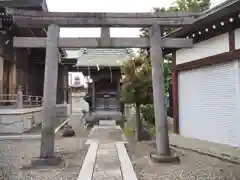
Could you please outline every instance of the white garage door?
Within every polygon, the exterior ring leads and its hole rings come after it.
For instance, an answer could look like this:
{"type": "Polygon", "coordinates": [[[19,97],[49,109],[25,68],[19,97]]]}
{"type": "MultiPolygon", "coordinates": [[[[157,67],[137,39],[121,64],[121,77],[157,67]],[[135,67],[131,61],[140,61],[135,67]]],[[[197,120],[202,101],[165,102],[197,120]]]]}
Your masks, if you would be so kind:
{"type": "Polygon", "coordinates": [[[220,143],[227,144],[240,147],[240,124],[239,113],[240,115],[239,106],[240,101],[239,90],[239,86],[238,61],[215,65],[187,71],[180,72],[178,79],[179,83],[179,122],[180,134],[184,136],[220,143]]]}

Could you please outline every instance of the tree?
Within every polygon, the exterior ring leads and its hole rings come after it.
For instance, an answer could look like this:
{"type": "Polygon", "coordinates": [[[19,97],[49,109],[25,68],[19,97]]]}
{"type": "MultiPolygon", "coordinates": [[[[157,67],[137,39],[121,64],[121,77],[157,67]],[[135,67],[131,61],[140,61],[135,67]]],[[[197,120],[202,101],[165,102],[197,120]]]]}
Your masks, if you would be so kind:
{"type": "Polygon", "coordinates": [[[152,88],[151,69],[150,60],[139,56],[135,58],[131,61],[126,61],[121,67],[123,75],[122,79],[121,94],[121,101],[125,102],[126,103],[136,104],[136,113],[137,133],[137,138],[138,140],[142,140],[142,124],[140,114],[140,106],[141,104],[145,104],[152,103],[152,88]]]}
{"type": "MultiPolygon", "coordinates": [[[[135,103],[136,105],[136,109],[137,129],[138,139],[141,139],[142,125],[140,118],[140,104],[148,104],[152,103],[152,80],[150,54],[150,49],[148,48],[146,49],[140,49],[140,56],[136,58],[132,61],[127,61],[122,67],[122,71],[124,74],[122,81],[123,83],[121,90],[122,102],[135,103]]],[[[208,9],[210,6],[210,0],[176,0],[169,9],[161,8],[155,8],[154,11],[156,12],[183,11],[199,12],[208,9]]],[[[172,57],[170,56],[165,59],[164,67],[165,85],[165,92],[168,93],[169,89],[169,84],[171,83],[172,65],[172,57]]],[[[140,37],[149,37],[149,28],[144,28],[140,30],[140,37]]],[[[163,34],[171,32],[176,29],[170,28],[163,30],[163,34]]]]}
{"type": "MultiPolygon", "coordinates": [[[[160,12],[175,12],[179,11],[188,12],[201,12],[206,10],[210,8],[210,0],[177,0],[172,3],[172,4],[168,9],[162,8],[153,8],[153,11],[157,13],[160,12]]],[[[166,58],[164,59],[166,59],[164,63],[165,86],[165,92],[167,95],[169,88],[169,84],[171,83],[172,77],[171,79],[172,65],[172,57],[170,56],[166,58]]],[[[139,52],[141,56],[146,56],[148,59],[150,56],[150,49],[148,48],[143,48],[145,49],[140,49],[140,52],[139,52]]],[[[143,37],[149,37],[149,29],[147,28],[142,28],[140,31],[140,36],[143,37]]],[[[163,30],[163,35],[165,35],[177,29],[173,28],[168,28],[163,30]]]]}
{"type": "Polygon", "coordinates": [[[165,90],[165,94],[169,94],[169,87],[172,80],[172,59],[173,58],[169,57],[165,59],[164,66],[164,76],[165,90]]]}
{"type": "Polygon", "coordinates": [[[210,0],[176,0],[169,9],[169,11],[176,11],[193,12],[201,12],[206,10],[209,9],[211,4],[210,5],[210,0]]]}

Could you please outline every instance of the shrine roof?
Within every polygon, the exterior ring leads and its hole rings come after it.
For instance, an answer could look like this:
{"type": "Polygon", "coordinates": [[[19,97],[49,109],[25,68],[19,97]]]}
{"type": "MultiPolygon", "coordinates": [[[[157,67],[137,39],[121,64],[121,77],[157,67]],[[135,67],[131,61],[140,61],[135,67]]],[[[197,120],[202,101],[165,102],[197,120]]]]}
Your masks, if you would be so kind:
{"type": "Polygon", "coordinates": [[[67,54],[66,60],[67,58],[72,59],[76,58],[77,59],[77,63],[76,66],[97,66],[95,65],[102,66],[120,66],[123,61],[130,60],[134,56],[133,51],[134,50],[126,48],[118,49],[117,48],[111,49],[91,48],[82,48],[78,50],[65,50],[67,54]]]}
{"type": "MultiPolygon", "coordinates": [[[[46,0],[4,0],[0,2],[0,7],[6,8],[16,8],[29,10],[33,10],[48,11],[46,0]]],[[[16,29],[22,33],[22,36],[26,36],[31,37],[31,36],[40,37],[46,37],[47,35],[47,30],[44,28],[33,28],[19,27],[16,29]]],[[[65,54],[64,50],[60,48],[59,47],[59,52],[64,56],[65,54]]]]}
{"type": "Polygon", "coordinates": [[[201,13],[201,14],[196,20],[194,24],[186,26],[187,27],[180,28],[173,32],[165,36],[166,37],[183,37],[187,35],[189,33],[191,33],[199,29],[203,28],[216,21],[216,20],[220,20],[225,17],[228,16],[232,15],[232,14],[240,12],[240,0],[227,0],[218,5],[201,13]]]}

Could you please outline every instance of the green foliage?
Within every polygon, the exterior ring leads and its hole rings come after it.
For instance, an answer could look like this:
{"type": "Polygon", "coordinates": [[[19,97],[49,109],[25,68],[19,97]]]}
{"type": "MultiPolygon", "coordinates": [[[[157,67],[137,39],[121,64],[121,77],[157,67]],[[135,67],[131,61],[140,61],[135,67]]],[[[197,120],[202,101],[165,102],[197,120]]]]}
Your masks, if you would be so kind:
{"type": "Polygon", "coordinates": [[[169,9],[169,11],[177,11],[194,12],[201,12],[206,10],[210,8],[210,0],[176,0],[169,9]]]}
{"type": "Polygon", "coordinates": [[[165,94],[168,94],[169,90],[169,87],[172,80],[172,60],[173,59],[169,58],[164,62],[164,76],[165,90],[165,94]]]}
{"type": "MultiPolygon", "coordinates": [[[[145,120],[151,126],[149,130],[151,135],[155,134],[154,121],[154,109],[153,105],[147,105],[152,103],[152,78],[150,57],[150,53],[149,48],[145,49],[140,49],[140,56],[136,58],[132,61],[128,61],[122,65],[122,72],[124,75],[122,79],[121,94],[121,100],[124,102],[138,104],[146,104],[145,106],[141,106],[141,111],[145,120]]],[[[161,8],[154,8],[155,13],[164,12],[168,12],[173,11],[175,12],[182,11],[189,12],[187,11],[196,12],[200,12],[205,10],[210,7],[210,0],[176,0],[169,9],[161,8]]],[[[165,88],[165,93],[167,94],[169,90],[169,84],[171,83],[172,65],[172,57],[167,57],[169,58],[165,58],[164,66],[165,88]]],[[[140,36],[145,37],[149,37],[149,28],[144,28],[140,30],[140,36]]],[[[162,36],[175,30],[174,28],[162,29],[162,36]]],[[[141,121],[139,117],[138,119],[139,122],[141,121]]],[[[138,122],[139,128],[141,128],[138,122]]]]}
{"type": "Polygon", "coordinates": [[[143,115],[144,121],[145,121],[151,124],[155,124],[154,112],[154,108],[153,104],[145,104],[147,105],[142,105],[140,109],[141,109],[142,117],[143,115]]]}
{"type": "Polygon", "coordinates": [[[152,136],[150,137],[156,136],[156,130],[154,125],[149,125],[149,134],[152,136]]]}
{"type": "Polygon", "coordinates": [[[127,61],[121,66],[122,74],[123,72],[121,91],[121,99],[123,102],[132,103],[146,104],[147,103],[152,102],[152,91],[151,66],[149,65],[150,61],[151,60],[141,57],[137,57],[133,60],[127,61]]]}
{"type": "MultiPolygon", "coordinates": [[[[164,8],[155,8],[153,9],[156,14],[160,12],[176,12],[180,11],[187,12],[201,12],[206,10],[210,8],[210,0],[176,0],[168,9],[164,8]]],[[[172,57],[165,58],[167,61],[164,62],[164,66],[165,86],[165,93],[167,94],[169,90],[169,84],[171,83],[172,65],[172,57]]],[[[146,57],[149,58],[150,56],[150,49],[148,48],[143,48],[145,49],[140,49],[140,56],[146,57]]],[[[140,36],[143,37],[149,37],[149,29],[147,28],[142,28],[140,31],[140,36]]],[[[177,29],[175,28],[166,28],[162,30],[162,35],[164,35],[172,32],[177,29]]]]}
{"type": "Polygon", "coordinates": [[[126,123],[124,127],[124,132],[125,136],[130,137],[133,135],[133,129],[126,123]]]}

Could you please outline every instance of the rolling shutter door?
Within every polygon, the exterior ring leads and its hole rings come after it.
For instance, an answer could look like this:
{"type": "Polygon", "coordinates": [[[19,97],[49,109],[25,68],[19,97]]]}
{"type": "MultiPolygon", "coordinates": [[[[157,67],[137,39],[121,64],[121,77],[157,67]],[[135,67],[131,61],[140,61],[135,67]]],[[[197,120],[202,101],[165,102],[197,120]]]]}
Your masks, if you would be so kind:
{"type": "Polygon", "coordinates": [[[239,100],[239,87],[238,61],[233,61],[228,63],[214,65],[192,70],[180,72],[178,77],[179,85],[179,129],[181,135],[194,138],[240,147],[240,129],[239,131],[240,123],[238,108],[239,100]]]}

